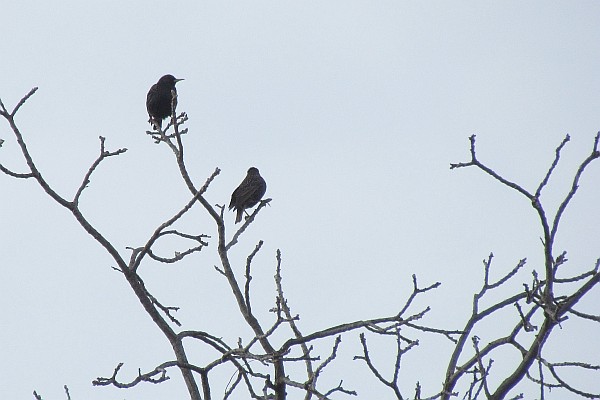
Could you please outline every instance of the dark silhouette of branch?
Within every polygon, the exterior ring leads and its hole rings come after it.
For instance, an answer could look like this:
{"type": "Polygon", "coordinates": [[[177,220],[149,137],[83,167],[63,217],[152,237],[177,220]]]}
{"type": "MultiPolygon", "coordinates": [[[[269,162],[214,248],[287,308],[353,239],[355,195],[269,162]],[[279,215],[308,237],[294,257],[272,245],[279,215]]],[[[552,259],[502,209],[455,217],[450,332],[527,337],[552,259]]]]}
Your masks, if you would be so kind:
{"type": "Polygon", "coordinates": [[[270,203],[272,201],[271,197],[260,201],[258,206],[250,216],[245,219],[245,221],[236,232],[229,243],[225,247],[226,252],[233,246],[238,243],[239,238],[255,219],[261,209],[270,203]]]}
{"type": "Polygon", "coordinates": [[[479,346],[480,338],[474,335],[472,338],[473,345],[475,352],[475,358],[477,363],[477,367],[476,371],[478,372],[480,377],[479,380],[481,383],[479,390],[483,389],[484,392],[487,398],[490,398],[490,393],[487,378],[489,375],[493,361],[492,359],[489,359],[487,367],[483,366],[483,357],[480,351],[479,346]]]}
{"type": "Polygon", "coordinates": [[[247,257],[245,278],[246,280],[244,294],[247,309],[251,312],[250,288],[250,282],[252,278],[251,273],[251,264],[254,257],[258,252],[263,244],[262,239],[256,246],[252,253],[247,257]]]}
{"type": "Polygon", "coordinates": [[[120,363],[118,364],[110,378],[104,378],[100,377],[91,382],[95,386],[104,386],[111,385],[120,388],[129,388],[134,386],[141,382],[147,382],[157,384],[170,379],[167,373],[166,367],[177,365],[174,361],[168,363],[164,363],[147,373],[142,374],[140,370],[137,377],[131,381],[126,383],[117,381],[117,375],[124,364],[120,363]]]}
{"type": "Polygon", "coordinates": [[[7,175],[8,175],[15,178],[31,178],[35,176],[31,173],[19,173],[12,171],[1,164],[0,165],[0,171],[1,171],[7,175]]]}
{"type": "Polygon", "coordinates": [[[312,382],[316,388],[316,382],[320,375],[324,370],[336,357],[338,348],[341,342],[341,337],[339,334],[335,339],[330,356],[325,359],[315,370],[312,376],[312,382]]]}
{"type": "Polygon", "coordinates": [[[337,387],[330,389],[327,393],[322,393],[315,389],[311,388],[307,388],[304,384],[290,380],[290,379],[285,378],[284,381],[288,386],[298,388],[303,390],[307,390],[311,396],[314,395],[317,399],[322,400],[331,400],[330,395],[337,392],[353,396],[359,395],[354,391],[343,388],[343,381],[340,381],[337,387]]]}
{"type": "MultiPolygon", "coordinates": [[[[448,365],[444,387],[444,394],[442,398],[447,399],[454,390],[457,383],[474,364],[478,358],[473,358],[462,366],[457,368],[459,358],[465,350],[465,345],[472,331],[477,323],[487,317],[511,304],[514,304],[517,300],[525,297],[524,293],[518,294],[509,298],[499,302],[484,310],[480,311],[479,303],[488,291],[497,288],[515,276],[518,271],[525,265],[526,260],[522,259],[514,268],[496,282],[491,284],[489,277],[491,263],[494,255],[491,252],[487,259],[483,260],[484,272],[484,282],[480,291],[474,295],[473,300],[472,312],[471,316],[464,327],[452,354],[448,365]]],[[[495,343],[494,347],[490,347],[485,353],[503,343],[510,342],[512,335],[495,343]]],[[[516,331],[513,331],[513,335],[516,335],[516,331]]]]}
{"type": "Polygon", "coordinates": [[[600,157],[600,151],[598,151],[598,145],[600,138],[600,132],[598,132],[595,138],[592,151],[590,155],[585,159],[579,167],[576,173],[572,183],[571,188],[569,192],[563,201],[560,205],[556,214],[552,225],[551,236],[553,240],[555,236],[558,228],[561,218],[569,203],[572,199],[577,191],[579,187],[579,181],[586,168],[589,166],[592,161],[600,157]]]}
{"type": "MultiPolygon", "coordinates": [[[[37,89],[35,87],[20,101],[11,114],[6,111],[4,105],[0,102],[0,115],[4,117],[9,124],[32,176],[46,193],[56,202],[71,212],[82,228],[98,242],[112,257],[146,312],[169,341],[172,346],[178,362],[183,365],[188,363],[187,356],[183,347],[177,339],[176,334],[165,319],[160,315],[159,308],[169,313],[170,309],[162,306],[149,294],[140,278],[134,271],[130,270],[127,263],[114,246],[85,218],[80,209],[77,201],[68,201],[54,190],[43,177],[27,148],[23,136],[14,121],[14,115],[27,99],[33,95],[37,89]]],[[[200,400],[201,398],[199,390],[190,370],[185,368],[180,368],[192,400],[200,400]]],[[[75,199],[78,200],[81,193],[86,185],[92,172],[100,161],[96,161],[88,171],[83,183],[76,192],[75,199]]],[[[106,157],[104,150],[99,159],[100,160],[106,157]]],[[[118,155],[124,151],[117,151],[118,155]]]]}
{"type": "Polygon", "coordinates": [[[125,147],[112,152],[105,150],[105,138],[100,135],[100,154],[98,157],[89,169],[76,193],[72,202],[76,207],[79,203],[79,199],[84,189],[89,185],[91,176],[94,171],[105,158],[113,156],[117,156],[128,151],[125,147]]]}
{"type": "Polygon", "coordinates": [[[364,333],[360,333],[360,340],[363,350],[363,355],[354,357],[355,360],[363,360],[376,378],[382,383],[392,389],[397,399],[403,399],[403,397],[398,386],[398,378],[399,376],[401,359],[402,355],[411,350],[413,347],[418,345],[418,341],[411,342],[404,350],[401,345],[401,339],[399,334],[399,330],[397,330],[396,340],[397,346],[397,353],[392,380],[386,380],[372,362],[368,349],[367,341],[364,333]]]}
{"type": "MultiPolygon", "coordinates": [[[[220,171],[217,167],[210,177],[206,181],[200,190],[195,192],[191,200],[179,211],[172,217],[157,228],[142,249],[135,249],[129,267],[134,273],[138,269],[145,255],[149,253],[150,249],[160,237],[167,233],[162,232],[178,220],[191,209],[195,202],[201,199],[210,184],[220,172],[220,171]]],[[[208,238],[208,235],[199,235],[195,236],[178,234],[189,239],[197,240],[201,245],[198,251],[204,246],[208,245],[207,243],[202,241],[201,238],[208,238]]]]}
{"type": "Polygon", "coordinates": [[[570,139],[570,136],[567,134],[559,146],[555,149],[555,158],[548,171],[546,175],[541,182],[538,187],[535,193],[534,197],[539,198],[541,194],[542,189],[546,186],[549,180],[552,173],[557,166],[560,159],[560,153],[562,149],[567,143],[570,139]]]}
{"type": "Polygon", "coordinates": [[[8,120],[13,120],[13,119],[20,107],[24,105],[24,104],[38,89],[38,87],[35,87],[31,89],[29,93],[24,96],[18,103],[15,107],[12,112],[8,112],[8,111],[2,101],[1,99],[0,101],[0,116],[2,116],[8,120]]]}
{"type": "Polygon", "coordinates": [[[67,386],[68,385],[64,385],[65,395],[66,393],[67,399],[67,400],[71,400],[71,398],[69,390],[67,386]]]}
{"type": "MultiPolygon", "coordinates": [[[[591,153],[578,167],[569,188],[554,215],[548,214],[541,200],[570,138],[568,134],[556,148],[554,158],[534,192],[503,176],[477,159],[475,135],[469,137],[471,161],[450,164],[451,169],[475,167],[526,198],[538,216],[543,232],[542,243],[544,255],[543,271],[531,271],[531,280],[522,283],[523,290],[502,297],[483,307],[483,299],[490,300],[489,292],[497,293],[520,276],[526,262],[524,258],[492,280],[492,252],[483,262],[482,286],[473,297],[471,314],[462,329],[445,329],[427,324],[425,318],[430,310],[429,306],[415,306],[415,299],[440,287],[440,281],[420,288],[414,274],[412,291],[394,315],[351,321],[332,326],[325,322],[322,328],[307,334],[301,330],[299,314],[293,314],[283,290],[281,252],[277,249],[275,273],[276,304],[268,312],[269,322],[262,321],[262,311],[253,307],[252,263],[263,245],[262,239],[245,259],[235,259],[228,251],[237,244],[265,206],[270,205],[271,199],[263,199],[227,241],[224,205],[211,205],[205,197],[210,185],[221,171],[217,167],[201,186],[196,184],[185,164],[183,137],[189,132],[184,126],[188,119],[186,112],[176,113],[177,96],[172,96],[171,117],[165,128],[146,132],[158,144],[165,144],[173,154],[183,182],[191,197],[172,217],[158,225],[143,245],[125,248],[131,252],[126,258],[84,215],[79,207],[83,192],[91,183],[91,176],[105,159],[125,153],[126,149],[106,150],[104,137],[100,136],[100,153],[86,172],[71,201],[56,192],[37,166],[13,117],[38,89],[34,88],[18,102],[10,113],[0,99],[0,115],[8,122],[24,160],[25,172],[16,172],[0,164],[0,171],[13,178],[26,179],[33,178],[48,196],[71,213],[80,225],[111,257],[145,311],[172,346],[174,357],[151,370],[124,381],[117,378],[123,365],[119,363],[110,377],[94,379],[93,385],[129,388],[142,383],[158,384],[170,379],[167,370],[174,368],[181,373],[191,400],[208,400],[212,399],[211,374],[217,369],[230,368],[231,380],[223,387],[223,398],[227,399],[244,390],[247,397],[258,400],[286,400],[290,388],[303,394],[305,400],[328,399],[334,395],[356,396],[357,392],[345,388],[341,380],[337,386],[324,390],[319,379],[337,359],[343,335],[358,333],[363,353],[353,358],[365,363],[367,373],[393,392],[396,398],[404,400],[400,383],[407,352],[419,349],[419,336],[426,334],[441,335],[454,344],[440,391],[428,397],[423,397],[420,382],[414,388],[414,398],[419,400],[448,399],[452,397],[503,399],[525,378],[539,384],[539,399],[544,399],[546,391],[559,389],[581,397],[600,398],[598,394],[577,387],[560,373],[566,368],[600,372],[600,366],[578,361],[549,362],[544,357],[544,347],[556,327],[572,316],[600,323],[600,316],[573,309],[600,281],[600,258],[591,270],[581,273],[568,272],[566,250],[555,256],[554,245],[560,222],[577,191],[583,174],[599,155],[600,132],[596,135],[591,153]],[[236,302],[239,316],[252,332],[232,343],[215,334],[198,330],[175,331],[182,325],[173,315],[180,308],[165,305],[153,295],[140,274],[143,261],[173,264],[203,250],[214,236],[219,263],[214,268],[226,279],[231,294],[236,302]],[[195,207],[210,215],[215,226],[201,228],[214,230],[210,235],[184,232],[173,227],[176,222],[191,216],[190,210],[195,207]],[[387,372],[373,361],[367,341],[367,333],[370,341],[394,339],[395,359],[387,372]],[[507,372],[493,367],[495,354],[510,350],[522,356],[507,372]],[[489,338],[476,331],[482,321],[491,321],[502,311],[509,316],[489,338]],[[159,254],[155,247],[160,238],[174,238],[185,244],[171,255],[159,254]],[[191,342],[207,351],[208,359],[201,365],[188,360],[186,346],[191,342]],[[330,354],[318,354],[319,342],[332,342],[330,354]],[[304,365],[304,370],[287,366],[304,365]],[[470,338],[472,346],[465,345],[470,338]]],[[[523,394],[513,395],[513,399],[523,398],[523,394]]],[[[65,385],[67,400],[71,395],[65,385]]],[[[33,391],[36,400],[42,397],[33,391]]]]}
{"type": "Polygon", "coordinates": [[[476,139],[476,135],[472,135],[469,137],[470,143],[471,161],[464,163],[450,163],[450,169],[462,168],[464,167],[475,166],[482,170],[493,177],[495,179],[507,186],[519,192],[531,200],[535,197],[519,185],[504,178],[498,174],[490,168],[479,162],[476,156],[476,139]]]}
{"type": "MultiPolygon", "coordinates": [[[[282,260],[281,255],[281,251],[277,248],[276,257],[276,268],[275,281],[277,293],[276,305],[276,309],[278,313],[278,320],[282,319],[280,315],[282,311],[296,339],[302,339],[303,336],[295,321],[299,318],[292,316],[287,300],[284,295],[282,283],[281,266],[282,260]]],[[[306,343],[301,343],[300,346],[303,354],[306,355],[305,363],[307,376],[306,386],[308,389],[304,400],[309,400],[316,389],[317,383],[320,374],[320,370],[315,373],[310,356],[311,347],[310,349],[306,343]]]]}
{"type": "Polygon", "coordinates": [[[571,308],[569,311],[569,313],[573,314],[581,318],[586,319],[597,322],[600,322],[600,315],[593,315],[576,311],[577,310],[571,308]]]}
{"type": "MultiPolygon", "coordinates": [[[[554,159],[533,195],[521,186],[506,179],[479,161],[476,156],[475,135],[469,137],[470,143],[471,161],[451,164],[450,169],[475,166],[482,170],[501,183],[519,192],[529,200],[537,213],[544,233],[542,242],[544,254],[544,275],[542,280],[534,270],[532,287],[524,283],[525,292],[499,302],[490,308],[486,315],[478,311],[478,301],[487,290],[500,286],[513,277],[524,264],[524,259],[506,276],[494,284],[490,284],[488,278],[492,255],[484,264],[484,287],[474,298],[473,312],[453,353],[447,372],[443,398],[448,399],[458,380],[467,373],[474,374],[469,396],[477,396],[477,388],[483,389],[487,397],[493,399],[503,399],[525,377],[531,377],[529,371],[534,362],[538,359],[540,398],[544,399],[544,389],[548,387],[565,389],[584,397],[584,391],[577,392],[565,381],[553,386],[544,381],[543,364],[553,376],[552,369],[540,359],[545,344],[555,327],[566,319],[566,314],[578,314],[572,307],[600,282],[597,262],[595,268],[580,275],[564,278],[557,278],[558,269],[567,262],[566,251],[554,258],[554,242],[560,221],[566,209],[579,187],[579,180],[588,166],[600,156],[598,149],[600,132],[595,138],[591,154],[580,164],[575,174],[569,191],[559,206],[553,218],[549,218],[540,200],[543,190],[548,184],[552,174],[560,160],[562,151],[571,138],[567,134],[556,150],[554,159]],[[458,368],[456,363],[459,357],[466,351],[464,345],[466,338],[479,321],[511,303],[515,305],[519,318],[518,322],[510,335],[491,341],[481,349],[476,342],[475,356],[458,368]],[[483,361],[494,350],[509,344],[522,354],[522,359],[499,385],[496,389],[490,388],[485,374],[476,376],[473,371],[484,372],[483,361]],[[567,295],[555,297],[554,286],[562,284],[579,284],[577,288],[567,295]],[[535,333],[528,347],[517,343],[516,334],[521,330],[530,333],[535,333]],[[531,319],[538,311],[542,311],[543,323],[539,329],[532,325],[531,319]],[[522,299],[534,304],[526,314],[518,301],[522,299]],[[475,361],[479,364],[477,368],[472,369],[475,361]]],[[[594,320],[593,316],[579,313],[581,317],[594,320]]],[[[522,398],[521,394],[514,398],[522,398]]],[[[490,366],[493,359],[489,358],[490,366]]]]}

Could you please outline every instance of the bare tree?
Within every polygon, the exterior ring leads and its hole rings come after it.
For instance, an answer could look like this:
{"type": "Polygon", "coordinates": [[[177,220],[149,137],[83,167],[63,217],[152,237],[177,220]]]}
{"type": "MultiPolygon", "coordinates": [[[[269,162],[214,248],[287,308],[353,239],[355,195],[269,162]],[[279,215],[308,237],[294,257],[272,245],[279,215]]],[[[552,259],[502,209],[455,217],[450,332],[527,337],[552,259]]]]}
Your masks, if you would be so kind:
{"type": "Polygon", "coordinates": [[[0,100],[0,115],[8,122],[24,158],[26,169],[22,172],[13,171],[0,164],[0,170],[13,178],[35,180],[50,198],[71,212],[82,228],[98,242],[116,263],[115,269],[121,274],[144,309],[172,347],[173,357],[127,381],[119,375],[123,364],[119,363],[109,376],[95,379],[93,385],[128,388],[145,383],[159,383],[169,379],[171,370],[180,370],[191,400],[212,399],[217,391],[210,374],[218,368],[232,368],[235,372],[232,383],[219,388],[219,397],[226,399],[239,392],[254,399],[286,399],[288,392],[300,393],[306,400],[356,395],[356,392],[340,383],[326,388],[318,380],[336,359],[342,336],[357,332],[362,352],[354,358],[398,399],[448,399],[452,397],[503,399],[522,381],[529,378],[539,386],[542,399],[546,390],[559,388],[584,397],[597,399],[600,395],[586,392],[569,384],[559,373],[562,368],[600,369],[597,365],[576,361],[551,361],[541,352],[552,331],[570,316],[600,322],[599,316],[575,310],[574,306],[600,281],[599,262],[588,271],[576,276],[559,276],[559,270],[567,261],[566,252],[555,253],[553,246],[561,217],[578,189],[579,179],[591,162],[599,157],[597,135],[591,155],[579,166],[570,190],[553,218],[548,218],[540,200],[540,196],[560,158],[560,152],[569,139],[568,135],[557,149],[555,160],[533,194],[499,175],[477,160],[475,150],[475,136],[471,137],[471,160],[465,163],[451,164],[451,168],[476,167],[527,198],[539,216],[544,235],[545,268],[524,285],[523,289],[484,309],[479,302],[488,293],[516,278],[527,262],[523,259],[496,281],[491,278],[492,254],[484,260],[484,278],[481,290],[474,295],[471,316],[461,329],[442,329],[421,322],[431,308],[416,308],[414,299],[437,288],[440,282],[420,287],[416,276],[412,275],[413,289],[396,314],[338,324],[308,333],[301,329],[298,316],[292,312],[284,293],[281,252],[277,250],[274,259],[274,285],[277,295],[271,311],[272,316],[267,322],[252,309],[252,262],[264,244],[261,240],[244,260],[232,259],[230,252],[271,199],[264,199],[232,235],[228,237],[224,219],[225,205],[211,205],[204,196],[221,171],[217,168],[200,184],[191,178],[184,159],[185,113],[176,114],[174,97],[170,122],[165,128],[147,132],[156,143],[170,149],[178,166],[182,182],[189,192],[189,201],[173,208],[172,216],[154,229],[143,243],[119,251],[86,217],[79,206],[83,192],[90,184],[93,173],[106,159],[124,154],[126,149],[106,150],[105,138],[100,137],[100,151],[71,196],[61,195],[45,180],[28,150],[24,138],[14,120],[16,113],[35,92],[34,87],[10,112],[0,100]],[[172,264],[203,251],[210,241],[215,242],[220,264],[214,271],[226,280],[238,307],[239,317],[251,330],[251,335],[232,343],[202,330],[180,330],[181,323],[175,316],[176,307],[165,305],[147,289],[141,274],[149,261],[172,264]],[[454,348],[441,388],[425,388],[429,394],[425,396],[419,382],[409,388],[401,388],[399,380],[404,355],[419,345],[419,338],[429,334],[447,338],[454,348]],[[480,338],[473,333],[478,324],[513,306],[514,323],[502,323],[500,337],[480,338]],[[172,228],[177,221],[191,217],[191,208],[199,208],[211,217],[213,225],[202,227],[209,233],[185,232],[172,228]],[[377,365],[369,352],[369,340],[392,340],[396,361],[389,367],[377,365]],[[515,348],[522,356],[522,361],[509,370],[492,370],[493,355],[506,347],[515,348]],[[211,361],[200,364],[188,358],[186,342],[204,345],[207,354],[218,353],[211,361]],[[185,249],[172,255],[157,254],[156,244],[168,236],[184,242],[185,249]],[[329,351],[321,355],[315,349],[315,344],[329,339],[334,341],[329,351]],[[502,378],[500,385],[492,385],[489,378],[491,373],[502,378]],[[539,317],[543,320],[539,329],[531,323],[539,317]]]}
{"type": "Polygon", "coordinates": [[[447,371],[442,398],[449,399],[461,379],[471,380],[467,398],[477,398],[482,391],[488,399],[502,399],[525,378],[538,383],[540,388],[540,399],[544,398],[547,389],[560,388],[577,395],[588,398],[600,398],[600,393],[590,393],[576,388],[561,377],[559,371],[564,368],[576,368],[584,370],[599,370],[600,366],[578,361],[550,361],[544,355],[544,347],[552,332],[571,316],[600,322],[599,316],[579,312],[574,309],[578,302],[600,282],[600,259],[586,271],[576,275],[569,274],[562,268],[567,262],[566,251],[556,251],[554,247],[561,218],[579,188],[579,181],[588,166],[600,156],[598,148],[600,132],[595,137],[591,153],[579,166],[575,174],[570,188],[553,216],[549,216],[541,201],[542,191],[547,185],[560,159],[561,151],[570,139],[568,134],[556,149],[555,158],[534,193],[503,177],[477,159],[475,135],[470,136],[471,161],[451,164],[450,169],[476,167],[500,183],[519,193],[527,199],[538,216],[543,235],[544,270],[540,271],[533,270],[531,282],[522,284],[525,289],[482,310],[479,302],[486,294],[512,279],[525,264],[525,259],[520,260],[515,267],[495,282],[491,282],[490,273],[493,254],[484,261],[484,282],[480,291],[474,295],[472,312],[454,349],[447,371]],[[504,334],[498,337],[489,339],[482,343],[481,339],[472,335],[472,331],[482,321],[509,306],[514,306],[516,319],[513,325],[502,323],[504,334]],[[505,347],[515,349],[523,356],[518,364],[502,374],[502,382],[495,387],[490,386],[488,379],[493,361],[492,355],[505,350],[505,347]],[[540,328],[533,325],[532,320],[541,320],[540,328]],[[470,337],[473,349],[466,347],[470,337]],[[551,382],[545,379],[548,373],[552,378],[551,382]],[[460,356],[467,359],[459,364],[460,356]],[[535,362],[538,366],[536,375],[534,366],[535,362]]]}

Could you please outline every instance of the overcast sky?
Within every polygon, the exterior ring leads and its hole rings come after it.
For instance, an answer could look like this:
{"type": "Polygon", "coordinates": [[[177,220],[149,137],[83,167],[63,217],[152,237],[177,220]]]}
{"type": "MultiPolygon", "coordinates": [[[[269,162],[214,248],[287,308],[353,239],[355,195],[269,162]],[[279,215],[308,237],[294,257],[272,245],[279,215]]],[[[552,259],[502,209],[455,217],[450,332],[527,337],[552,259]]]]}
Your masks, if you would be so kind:
{"type": "MultiPolygon", "coordinates": [[[[108,149],[128,148],[127,153],[102,163],[80,203],[88,219],[126,256],[126,246],[141,246],[158,225],[178,211],[190,198],[168,148],[155,145],[145,132],[148,128],[145,98],[148,88],[167,72],[185,80],[178,84],[180,111],[187,111],[186,162],[196,182],[203,182],[217,166],[223,170],[205,197],[212,203],[225,204],[251,165],[259,168],[268,185],[267,196],[273,199],[231,254],[237,273],[260,238],[266,241],[254,264],[255,307],[263,321],[270,321],[276,248],[282,249],[284,286],[293,312],[300,313],[305,333],[342,322],[395,314],[411,292],[411,274],[416,273],[423,285],[441,281],[442,287],[418,303],[433,306],[429,324],[454,329],[462,328],[482,279],[481,260],[494,251],[496,276],[500,276],[527,256],[528,263],[513,288],[530,281],[531,269],[542,270],[541,229],[529,201],[474,169],[449,171],[450,162],[469,161],[468,136],[476,133],[479,159],[533,192],[552,161],[556,147],[568,132],[572,139],[542,201],[552,214],[579,163],[591,152],[594,135],[600,128],[600,3],[593,1],[473,1],[469,2],[349,1],[229,1],[225,2],[91,1],[25,2],[4,2],[0,15],[0,98],[10,108],[35,85],[40,89],[18,113],[17,122],[41,171],[60,194],[71,198],[99,151],[99,135],[105,136],[108,149]]],[[[170,399],[187,397],[179,372],[173,370],[170,382],[127,390],[91,387],[96,376],[109,376],[118,362],[124,362],[124,379],[172,358],[171,349],[120,275],[111,269],[114,263],[65,210],[50,200],[34,182],[0,176],[0,227],[2,328],[0,332],[0,398],[31,399],[34,388],[47,400],[65,399],[62,386],[68,384],[73,400],[170,399]]],[[[148,287],[163,303],[183,307],[178,316],[186,329],[204,330],[233,341],[249,332],[240,318],[225,280],[212,268],[217,262],[214,240],[203,252],[175,266],[148,264],[140,272],[148,287]]],[[[600,255],[599,165],[591,165],[561,226],[555,250],[567,249],[572,271],[587,271],[600,255]]],[[[428,395],[440,389],[450,345],[423,337],[420,348],[408,358],[402,381],[407,394],[419,379],[428,395]]],[[[341,379],[363,399],[392,398],[352,356],[356,353],[357,335],[349,335],[327,380],[335,385],[341,379]]],[[[600,337],[592,324],[566,324],[546,351],[558,357],[568,347],[571,360],[600,353],[600,337]]],[[[26,169],[8,125],[0,123],[0,162],[18,172],[26,169]]],[[[215,236],[214,226],[198,207],[178,228],[215,236]]],[[[597,314],[598,290],[580,308],[597,314]]],[[[234,213],[227,215],[228,233],[233,230],[234,213]]],[[[564,392],[553,392],[548,399],[566,399],[564,392]]],[[[171,242],[165,252],[181,248],[171,242]]]]}

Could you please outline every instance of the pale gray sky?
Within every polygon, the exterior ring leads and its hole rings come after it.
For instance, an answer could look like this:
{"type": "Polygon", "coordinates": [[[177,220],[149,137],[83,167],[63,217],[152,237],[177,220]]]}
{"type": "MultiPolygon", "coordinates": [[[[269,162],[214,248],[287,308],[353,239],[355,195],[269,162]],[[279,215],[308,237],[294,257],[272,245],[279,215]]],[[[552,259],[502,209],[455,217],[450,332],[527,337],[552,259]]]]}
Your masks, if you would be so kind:
{"type": "MultiPolygon", "coordinates": [[[[475,2],[341,1],[166,2],[150,1],[21,1],[4,3],[0,17],[0,97],[9,108],[34,86],[40,87],[16,118],[39,168],[60,193],[70,198],[99,151],[98,135],[106,136],[108,148],[128,147],[128,153],[103,162],[81,200],[85,215],[121,250],[144,243],[155,228],[190,199],[170,152],[147,137],[146,91],[165,72],[186,79],[178,85],[180,110],[189,113],[186,159],[194,178],[201,183],[218,165],[223,171],[206,195],[210,202],[224,204],[251,165],[257,166],[268,183],[267,196],[273,199],[232,254],[238,272],[259,238],[266,244],[255,260],[255,308],[266,322],[275,296],[273,281],[275,248],[283,250],[284,284],[293,311],[301,314],[305,333],[334,323],[395,313],[410,293],[413,272],[424,285],[439,280],[444,285],[418,304],[434,306],[429,323],[460,329],[481,278],[481,260],[494,251],[497,277],[526,256],[529,262],[514,288],[529,280],[531,268],[541,269],[540,228],[528,201],[475,170],[448,171],[449,162],[468,161],[468,135],[478,134],[479,158],[532,191],[545,172],[566,132],[573,138],[542,202],[553,212],[580,160],[589,155],[595,133],[600,129],[600,3],[592,1],[475,2]]],[[[31,399],[34,388],[47,400],[64,399],[62,384],[69,385],[74,400],[186,398],[179,373],[174,371],[170,382],[125,391],[90,386],[96,376],[108,376],[120,361],[128,378],[171,357],[172,352],[106,254],[64,209],[53,203],[33,182],[2,177],[0,245],[2,272],[0,299],[4,323],[0,335],[0,399],[31,399]]],[[[142,274],[148,286],[164,303],[183,307],[179,314],[185,329],[202,329],[231,340],[247,333],[224,280],[216,271],[213,242],[204,252],[175,266],[145,265],[142,274]]],[[[593,165],[581,181],[581,190],[565,215],[556,249],[567,249],[573,271],[589,269],[600,255],[599,166],[593,165]]],[[[450,345],[427,336],[407,362],[402,381],[408,394],[419,379],[428,395],[439,389],[450,345]]],[[[357,350],[356,334],[343,340],[341,354],[327,379],[335,385],[341,379],[363,399],[392,398],[353,357],[357,350]]],[[[590,323],[573,328],[567,323],[547,351],[572,350],[576,357],[600,353],[600,338],[590,323]]],[[[17,171],[25,168],[6,122],[0,123],[0,162],[17,171]]],[[[179,227],[215,236],[213,224],[198,210],[179,227]]],[[[588,312],[597,312],[598,291],[586,303],[588,312]]],[[[566,399],[565,394],[556,391],[549,399],[566,399]]],[[[524,385],[528,399],[538,396],[524,385]]]]}

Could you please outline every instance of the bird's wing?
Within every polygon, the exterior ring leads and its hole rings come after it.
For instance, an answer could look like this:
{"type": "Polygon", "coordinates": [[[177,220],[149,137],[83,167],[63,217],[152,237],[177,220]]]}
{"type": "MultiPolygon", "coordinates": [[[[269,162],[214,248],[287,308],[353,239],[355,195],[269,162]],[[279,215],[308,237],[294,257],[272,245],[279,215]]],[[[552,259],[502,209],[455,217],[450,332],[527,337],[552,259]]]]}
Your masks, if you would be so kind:
{"type": "Polygon", "coordinates": [[[146,104],[148,113],[151,114],[155,107],[154,105],[156,101],[157,95],[156,97],[156,92],[157,88],[155,83],[150,89],[147,94],[147,99],[146,104]]]}
{"type": "Polygon", "coordinates": [[[237,200],[237,192],[239,188],[236,188],[233,193],[232,193],[230,202],[229,206],[229,210],[232,210],[235,206],[236,208],[237,200]]]}
{"type": "Polygon", "coordinates": [[[236,207],[244,206],[253,196],[256,192],[257,186],[255,180],[250,180],[245,182],[237,188],[234,192],[232,196],[232,201],[235,196],[235,203],[236,207]]]}

